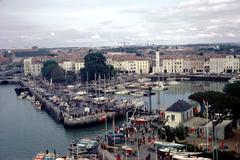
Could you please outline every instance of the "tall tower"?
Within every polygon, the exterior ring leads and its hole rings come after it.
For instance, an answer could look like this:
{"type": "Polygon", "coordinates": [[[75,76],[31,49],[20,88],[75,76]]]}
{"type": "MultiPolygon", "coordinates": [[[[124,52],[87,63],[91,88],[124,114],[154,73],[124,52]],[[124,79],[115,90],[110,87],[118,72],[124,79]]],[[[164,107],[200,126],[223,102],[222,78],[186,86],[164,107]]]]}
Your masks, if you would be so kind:
{"type": "Polygon", "coordinates": [[[157,49],[156,54],[155,58],[156,56],[155,62],[155,66],[153,68],[153,73],[157,74],[155,73],[161,73],[160,59],[160,53],[157,49]]]}
{"type": "Polygon", "coordinates": [[[156,70],[159,70],[160,66],[160,55],[159,51],[156,51],[156,68],[159,68],[156,70]]]}

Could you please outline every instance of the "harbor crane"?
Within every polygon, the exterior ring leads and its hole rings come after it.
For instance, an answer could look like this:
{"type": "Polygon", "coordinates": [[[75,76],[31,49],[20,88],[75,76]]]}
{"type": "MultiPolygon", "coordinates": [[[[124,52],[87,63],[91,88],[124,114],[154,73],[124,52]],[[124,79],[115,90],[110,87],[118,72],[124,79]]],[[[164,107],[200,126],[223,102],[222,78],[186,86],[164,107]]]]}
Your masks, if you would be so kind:
{"type": "Polygon", "coordinates": [[[128,42],[124,42],[126,41],[122,42],[118,42],[122,44],[123,44],[124,49],[124,53],[126,53],[126,45],[130,43],[128,42]]]}

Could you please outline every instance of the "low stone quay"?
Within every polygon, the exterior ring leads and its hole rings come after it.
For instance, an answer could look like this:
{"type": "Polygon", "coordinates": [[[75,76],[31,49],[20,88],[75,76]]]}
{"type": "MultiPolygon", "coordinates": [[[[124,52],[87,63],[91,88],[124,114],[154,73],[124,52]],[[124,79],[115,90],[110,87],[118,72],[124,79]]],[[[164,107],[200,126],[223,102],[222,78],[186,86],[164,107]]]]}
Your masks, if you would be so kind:
{"type": "Polygon", "coordinates": [[[58,122],[63,122],[64,118],[63,120],[63,115],[61,110],[59,109],[61,108],[56,107],[50,102],[43,97],[30,87],[26,82],[22,81],[20,81],[20,85],[23,87],[28,88],[28,91],[38,100],[39,100],[44,107],[44,110],[49,114],[58,122]]]}
{"type": "Polygon", "coordinates": [[[189,78],[189,80],[194,81],[227,81],[234,77],[235,76],[237,75],[209,75],[205,74],[201,75],[177,75],[161,74],[159,75],[149,75],[149,79],[150,77],[152,81],[156,81],[159,78],[165,80],[167,80],[167,78],[189,78]]]}
{"type": "Polygon", "coordinates": [[[69,128],[80,127],[86,126],[91,124],[98,123],[102,122],[105,118],[105,115],[108,119],[112,119],[115,115],[116,117],[116,112],[108,112],[104,113],[101,113],[93,115],[86,116],[75,119],[72,119],[68,117],[64,117],[64,126],[69,128]]]}
{"type": "Polygon", "coordinates": [[[106,117],[109,119],[112,119],[113,117],[120,118],[126,114],[122,112],[116,113],[118,112],[104,112],[92,115],[87,115],[80,117],[76,118],[72,118],[67,112],[62,111],[60,107],[55,105],[51,102],[46,99],[37,92],[32,88],[25,82],[21,80],[20,79],[19,84],[25,89],[27,88],[30,93],[34,96],[36,100],[40,101],[40,102],[43,106],[44,109],[56,122],[65,124],[64,125],[64,127],[69,128],[81,127],[92,124],[96,124],[101,123],[103,118],[106,117]]]}

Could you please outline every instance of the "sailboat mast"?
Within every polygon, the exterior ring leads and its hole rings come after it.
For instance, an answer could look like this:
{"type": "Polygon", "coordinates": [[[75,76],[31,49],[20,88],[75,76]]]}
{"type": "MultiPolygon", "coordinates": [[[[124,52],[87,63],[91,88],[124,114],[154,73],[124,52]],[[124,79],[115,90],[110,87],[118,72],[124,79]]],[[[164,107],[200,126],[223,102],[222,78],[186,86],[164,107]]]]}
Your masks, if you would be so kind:
{"type": "Polygon", "coordinates": [[[101,77],[99,73],[98,82],[98,97],[100,97],[100,86],[101,88],[100,83],[101,77]]]}
{"type": "Polygon", "coordinates": [[[105,73],[104,76],[104,96],[106,99],[106,84],[105,73]]]}
{"type": "Polygon", "coordinates": [[[95,78],[95,96],[97,96],[97,86],[96,73],[94,74],[95,78]]]}
{"type": "Polygon", "coordinates": [[[115,134],[115,115],[113,118],[113,133],[114,139],[113,137],[114,143],[114,152],[115,150],[115,137],[116,139],[115,134]]]}
{"type": "Polygon", "coordinates": [[[87,73],[87,96],[88,94],[88,71],[87,73]]]}
{"type": "Polygon", "coordinates": [[[208,136],[209,132],[208,125],[208,102],[206,106],[207,118],[207,129],[206,133],[207,131],[206,140],[207,138],[206,144],[206,148],[208,151],[208,136]]]}
{"type": "Polygon", "coordinates": [[[108,146],[108,131],[107,127],[108,129],[107,124],[107,114],[105,112],[105,124],[106,136],[106,140],[108,146]]]}

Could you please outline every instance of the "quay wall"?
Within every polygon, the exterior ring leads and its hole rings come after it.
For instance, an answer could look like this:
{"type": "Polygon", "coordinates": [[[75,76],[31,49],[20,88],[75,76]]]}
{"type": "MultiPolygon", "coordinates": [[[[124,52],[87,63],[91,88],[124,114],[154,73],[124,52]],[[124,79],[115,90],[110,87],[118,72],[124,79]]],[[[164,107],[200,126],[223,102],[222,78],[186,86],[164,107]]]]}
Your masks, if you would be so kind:
{"type": "Polygon", "coordinates": [[[29,89],[29,92],[34,96],[35,96],[36,99],[39,100],[44,107],[44,110],[58,122],[62,122],[63,120],[62,112],[59,110],[61,109],[56,107],[58,106],[55,106],[50,102],[44,98],[35,91],[24,82],[22,81],[20,81],[20,85],[29,89]]]}
{"type": "Polygon", "coordinates": [[[99,119],[107,114],[107,119],[112,119],[116,114],[116,112],[106,112],[108,113],[103,113],[95,115],[81,117],[76,119],[72,119],[68,117],[66,118],[64,118],[64,126],[68,128],[81,127],[86,126],[90,124],[97,124],[103,122],[99,119]]]}
{"type": "Polygon", "coordinates": [[[166,75],[160,74],[162,75],[150,75],[149,78],[151,78],[152,81],[157,81],[158,79],[159,78],[165,80],[170,77],[171,78],[190,78],[190,81],[227,81],[234,77],[235,76],[229,75],[166,75]]]}
{"type": "Polygon", "coordinates": [[[13,85],[17,84],[16,85],[20,84],[20,81],[18,80],[8,79],[10,80],[0,80],[0,85],[8,85],[15,84],[13,85]]]}
{"type": "MultiPolygon", "coordinates": [[[[39,94],[31,88],[28,84],[23,81],[20,81],[19,83],[22,87],[27,88],[28,88],[28,91],[38,100],[39,100],[44,107],[44,110],[55,120],[64,124],[64,127],[69,128],[81,127],[86,126],[92,124],[96,124],[101,123],[100,118],[105,115],[105,113],[89,116],[82,117],[75,119],[71,119],[67,114],[62,112],[58,106],[54,106],[54,105],[39,94]]],[[[116,119],[118,117],[121,117],[125,114],[121,113],[111,112],[107,112],[107,117],[108,119],[112,119],[115,115],[116,119]]]]}

